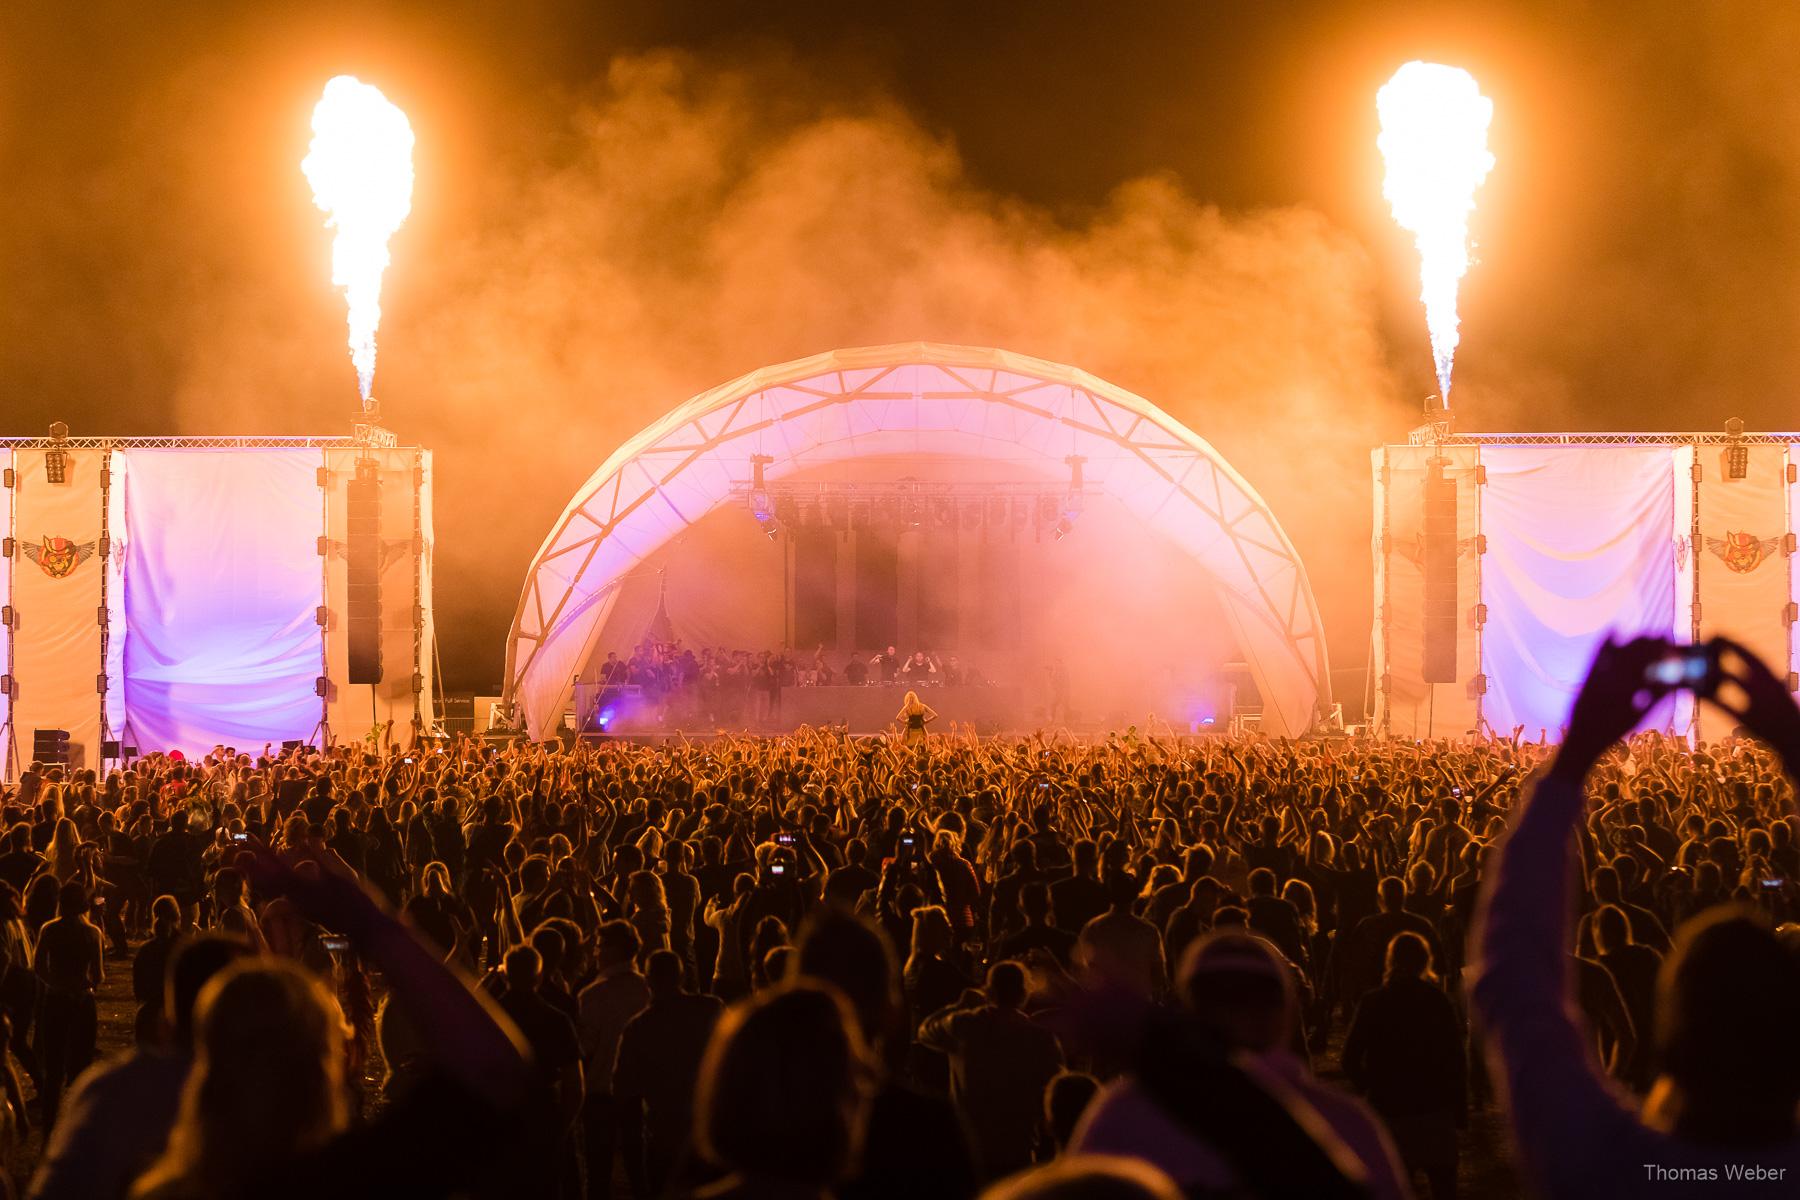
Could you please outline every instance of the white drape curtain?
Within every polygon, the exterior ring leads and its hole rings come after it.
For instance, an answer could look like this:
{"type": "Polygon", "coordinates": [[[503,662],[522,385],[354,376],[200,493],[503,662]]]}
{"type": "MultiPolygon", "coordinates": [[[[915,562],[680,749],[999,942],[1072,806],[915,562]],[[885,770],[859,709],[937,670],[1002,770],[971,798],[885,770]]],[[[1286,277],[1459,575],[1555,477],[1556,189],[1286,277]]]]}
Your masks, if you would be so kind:
{"type": "MultiPolygon", "coordinates": [[[[1783,615],[1790,596],[1790,577],[1783,544],[1788,528],[1785,445],[1759,445],[1744,447],[1748,459],[1743,479],[1729,479],[1722,447],[1700,448],[1699,506],[1701,541],[1694,561],[1698,572],[1702,638],[1725,633],[1765,660],[1778,676],[1787,673],[1789,632],[1783,615]]],[[[1699,737],[1708,741],[1729,735],[1736,722],[1713,705],[1700,705],[1699,737]]]]}
{"type": "Polygon", "coordinates": [[[50,482],[45,449],[17,450],[13,522],[16,538],[11,601],[15,609],[13,672],[18,692],[12,714],[20,745],[19,766],[29,766],[36,729],[62,729],[69,733],[71,758],[85,767],[98,768],[101,745],[99,677],[102,670],[100,608],[103,564],[98,554],[101,531],[101,478],[108,452],[94,449],[63,450],[62,482],[50,482]]]}
{"type": "MultiPolygon", "coordinates": [[[[13,731],[9,723],[11,702],[4,689],[0,687],[0,779],[11,779],[15,767],[23,767],[13,753],[13,731]]],[[[12,573],[20,556],[16,549],[12,557],[0,558],[0,607],[11,605],[12,596],[12,573]]],[[[0,486],[0,538],[14,537],[13,514],[13,488],[0,486]]],[[[5,676],[11,671],[12,639],[11,625],[0,625],[0,676],[5,676]]],[[[9,448],[0,448],[0,471],[11,471],[14,465],[14,451],[9,448]]]]}
{"type": "Polygon", "coordinates": [[[1675,635],[1674,465],[1670,447],[1573,446],[1483,446],[1481,459],[1488,475],[1481,508],[1488,549],[1482,564],[1482,598],[1489,610],[1481,644],[1488,688],[1482,709],[1489,728],[1501,736],[1522,725],[1530,739],[1543,730],[1555,738],[1601,637],[1607,633],[1675,635]]]}
{"type": "Polygon", "coordinates": [[[221,743],[254,753],[266,742],[309,738],[322,715],[313,683],[321,672],[323,635],[315,619],[322,592],[317,545],[321,521],[317,450],[280,450],[222,453],[212,450],[127,450],[126,542],[127,620],[124,655],[126,721],[138,747],[203,752],[221,743]]]}

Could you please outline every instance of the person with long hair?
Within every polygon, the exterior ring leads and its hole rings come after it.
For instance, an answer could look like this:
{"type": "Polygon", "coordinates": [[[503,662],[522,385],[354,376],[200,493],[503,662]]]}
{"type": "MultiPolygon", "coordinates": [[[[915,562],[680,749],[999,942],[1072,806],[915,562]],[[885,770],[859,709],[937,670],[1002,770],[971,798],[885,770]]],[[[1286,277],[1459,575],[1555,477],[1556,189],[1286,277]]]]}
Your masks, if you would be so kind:
{"type": "Polygon", "coordinates": [[[1431,968],[1431,952],[1425,940],[1414,932],[1396,934],[1387,946],[1384,984],[1363,998],[1349,1026],[1342,1057],[1346,1073],[1387,1124],[1406,1168],[1426,1175],[1434,1200],[1445,1200],[1455,1194],[1459,1130],[1467,1115],[1466,1046],[1461,1021],[1431,968]]]}
{"type": "Polygon", "coordinates": [[[641,943],[640,963],[657,950],[670,948],[671,920],[662,878],[652,871],[640,869],[632,872],[628,877],[625,891],[627,918],[638,932],[641,943]]]}
{"type": "Polygon", "coordinates": [[[80,838],[74,821],[67,817],[57,819],[47,855],[47,868],[60,884],[65,884],[76,878],[82,867],[80,838]]]}
{"type": "Polygon", "coordinates": [[[938,718],[938,714],[921,700],[916,691],[909,690],[904,696],[902,705],[894,720],[901,726],[903,744],[909,747],[924,747],[927,739],[926,725],[938,718]]]}

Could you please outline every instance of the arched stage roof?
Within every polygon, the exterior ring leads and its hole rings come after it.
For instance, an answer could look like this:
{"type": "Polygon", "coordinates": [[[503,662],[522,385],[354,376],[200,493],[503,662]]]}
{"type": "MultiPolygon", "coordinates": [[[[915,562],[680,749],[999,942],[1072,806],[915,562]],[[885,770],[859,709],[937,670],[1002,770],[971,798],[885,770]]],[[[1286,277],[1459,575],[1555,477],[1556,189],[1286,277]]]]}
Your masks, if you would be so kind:
{"type": "Polygon", "coordinates": [[[1216,584],[1264,703],[1263,728],[1273,734],[1302,734],[1330,699],[1323,628],[1303,564],[1273,514],[1254,490],[1206,441],[1148,401],[1077,369],[1002,350],[917,342],[833,351],[748,373],[686,401],[619,447],[573,496],[531,563],[508,639],[505,690],[533,738],[552,731],[632,569],[751,480],[750,456],[768,455],[767,482],[795,472],[867,456],[928,454],[1046,468],[1051,478],[1066,478],[1068,455],[1085,456],[1087,478],[1201,564],[1216,584]]]}

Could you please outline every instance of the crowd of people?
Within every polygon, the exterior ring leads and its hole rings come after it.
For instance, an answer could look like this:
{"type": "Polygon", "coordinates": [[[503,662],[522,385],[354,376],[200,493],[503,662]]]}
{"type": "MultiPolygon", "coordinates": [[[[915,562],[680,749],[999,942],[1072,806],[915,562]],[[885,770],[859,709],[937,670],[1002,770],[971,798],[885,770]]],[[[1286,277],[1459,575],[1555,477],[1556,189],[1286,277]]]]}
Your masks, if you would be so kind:
{"type": "Polygon", "coordinates": [[[1,795],[0,972],[5,1130],[22,1193],[49,1198],[402,1195],[954,1198],[1453,1195],[1470,1111],[1504,1104],[1523,1187],[1548,1196],[1677,1195],[1708,1180],[1799,1180],[1800,1024],[1800,821],[1794,810],[1800,715],[1785,687],[1746,654],[1724,654],[1728,703],[1747,734],[1703,749],[1634,729],[1666,691],[1645,669],[1666,647],[1637,643],[1603,649],[1559,747],[1514,738],[1480,743],[1115,736],[981,740],[966,730],[863,740],[830,733],[562,746],[456,738],[435,746],[154,755],[106,776],[35,764],[1,795]],[[137,1006],[133,1048],[96,1062],[98,997],[125,973],[137,1006]]]}

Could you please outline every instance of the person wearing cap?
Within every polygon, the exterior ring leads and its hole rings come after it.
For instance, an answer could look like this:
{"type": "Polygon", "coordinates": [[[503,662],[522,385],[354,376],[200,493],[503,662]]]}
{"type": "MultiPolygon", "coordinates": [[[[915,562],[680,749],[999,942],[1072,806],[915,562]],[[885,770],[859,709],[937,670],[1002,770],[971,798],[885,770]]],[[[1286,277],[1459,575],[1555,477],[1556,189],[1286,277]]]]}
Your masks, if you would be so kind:
{"type": "MultiPolygon", "coordinates": [[[[1177,977],[1177,993],[1183,1007],[1204,1031],[1218,1038],[1227,1051],[1247,1055],[1246,1067],[1265,1076],[1269,1087],[1288,1091],[1318,1115],[1340,1146],[1362,1168],[1369,1194],[1377,1200],[1399,1200],[1410,1195],[1396,1149],[1379,1119],[1363,1101],[1318,1081],[1293,1050],[1300,1014],[1299,996],[1289,969],[1266,940],[1246,933],[1215,933],[1192,944],[1184,954],[1177,977]]],[[[1089,1107],[1069,1147],[1070,1153],[1115,1155],[1142,1159],[1168,1173],[1187,1195],[1227,1193],[1244,1186],[1225,1150],[1163,1110],[1129,1073],[1107,1084],[1089,1107]]]]}

